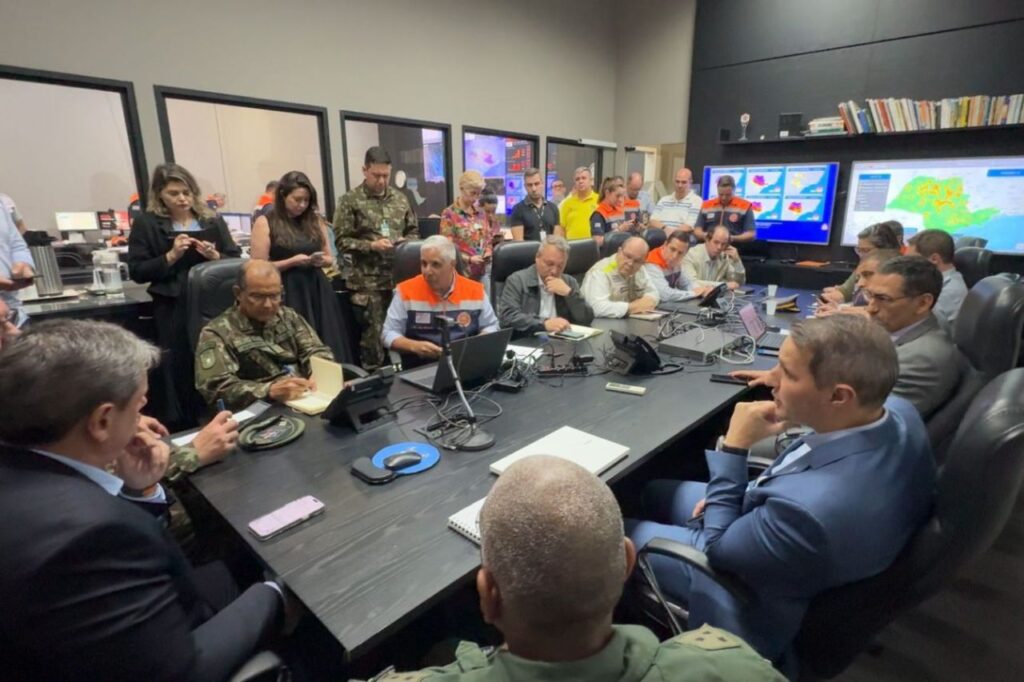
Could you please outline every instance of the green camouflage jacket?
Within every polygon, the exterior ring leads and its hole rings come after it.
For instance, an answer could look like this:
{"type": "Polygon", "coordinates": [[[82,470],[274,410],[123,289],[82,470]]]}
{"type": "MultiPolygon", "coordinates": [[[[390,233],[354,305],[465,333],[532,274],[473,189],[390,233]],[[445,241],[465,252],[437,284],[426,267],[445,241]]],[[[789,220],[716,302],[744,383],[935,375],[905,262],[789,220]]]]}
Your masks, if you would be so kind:
{"type": "Polygon", "coordinates": [[[356,291],[377,290],[389,290],[393,288],[393,252],[377,252],[370,248],[370,243],[380,238],[388,238],[395,242],[401,239],[418,239],[418,223],[406,197],[390,185],[382,197],[368,195],[364,184],[348,192],[339,200],[333,222],[339,258],[343,261],[342,269],[349,288],[356,291]]]}

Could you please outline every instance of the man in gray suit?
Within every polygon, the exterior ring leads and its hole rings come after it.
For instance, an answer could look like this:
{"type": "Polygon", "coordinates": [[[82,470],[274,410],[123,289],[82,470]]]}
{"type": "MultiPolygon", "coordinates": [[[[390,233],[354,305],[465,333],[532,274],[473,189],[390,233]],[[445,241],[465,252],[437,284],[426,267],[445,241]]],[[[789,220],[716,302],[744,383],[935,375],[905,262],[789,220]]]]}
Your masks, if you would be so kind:
{"type": "Polygon", "coordinates": [[[535,264],[513,274],[506,280],[498,306],[498,316],[501,327],[514,329],[517,337],[543,331],[554,333],[567,330],[571,324],[590,325],[594,316],[593,311],[581,295],[579,283],[571,276],[564,273],[570,246],[564,238],[557,236],[548,236],[538,249],[535,264]]]}
{"type": "Polygon", "coordinates": [[[869,315],[887,330],[896,345],[899,363],[899,375],[892,393],[911,401],[925,419],[949,399],[959,380],[960,354],[932,311],[943,287],[943,276],[932,263],[920,256],[902,256],[881,265],[864,290],[869,315]]]}

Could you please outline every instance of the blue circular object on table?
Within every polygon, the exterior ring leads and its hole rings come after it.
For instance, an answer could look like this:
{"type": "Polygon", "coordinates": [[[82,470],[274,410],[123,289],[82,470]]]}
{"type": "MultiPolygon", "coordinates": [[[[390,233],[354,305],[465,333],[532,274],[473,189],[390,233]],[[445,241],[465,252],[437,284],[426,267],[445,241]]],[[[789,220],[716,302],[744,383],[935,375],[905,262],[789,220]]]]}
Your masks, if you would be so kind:
{"type": "Polygon", "coordinates": [[[404,442],[387,446],[376,453],[372,458],[373,465],[384,470],[384,460],[393,455],[408,451],[414,451],[422,457],[421,461],[416,465],[394,472],[398,476],[415,474],[426,470],[436,465],[440,458],[440,454],[437,448],[427,443],[419,442],[404,442]]]}

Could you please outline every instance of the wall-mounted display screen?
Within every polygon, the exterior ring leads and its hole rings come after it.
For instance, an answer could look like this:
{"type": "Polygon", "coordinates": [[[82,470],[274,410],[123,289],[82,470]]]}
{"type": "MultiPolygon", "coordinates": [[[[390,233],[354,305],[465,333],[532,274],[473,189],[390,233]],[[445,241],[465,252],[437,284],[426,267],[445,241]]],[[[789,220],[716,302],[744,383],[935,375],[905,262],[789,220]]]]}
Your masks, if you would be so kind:
{"type": "Polygon", "coordinates": [[[747,166],[705,166],[702,184],[703,198],[707,200],[717,196],[717,181],[723,174],[732,176],[736,184],[735,194],[751,202],[755,216],[758,238],[766,241],[827,245],[829,240],[838,173],[838,163],[832,162],[793,164],[766,164],[747,166]]]}
{"type": "Polygon", "coordinates": [[[464,169],[480,171],[487,183],[488,188],[494,191],[498,198],[498,213],[511,214],[515,205],[525,198],[524,171],[536,165],[534,141],[517,137],[464,132],[464,169]]]}
{"type": "Polygon", "coordinates": [[[903,225],[906,238],[923,229],[939,229],[949,232],[954,239],[967,236],[985,238],[989,250],[1007,253],[1024,253],[1024,156],[945,159],[927,159],[888,161],[857,161],[852,164],[842,240],[843,245],[856,245],[858,232],[871,224],[886,220],[897,220],[903,225]]]}

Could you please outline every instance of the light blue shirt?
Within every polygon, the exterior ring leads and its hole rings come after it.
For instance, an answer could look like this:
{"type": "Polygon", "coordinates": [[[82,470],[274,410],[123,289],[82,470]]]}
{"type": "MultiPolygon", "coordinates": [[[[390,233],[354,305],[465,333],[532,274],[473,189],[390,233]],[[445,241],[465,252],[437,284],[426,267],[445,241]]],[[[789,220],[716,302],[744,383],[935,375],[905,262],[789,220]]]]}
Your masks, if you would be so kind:
{"type": "MultiPolygon", "coordinates": [[[[25,263],[34,268],[35,266],[30,251],[7,210],[0,210],[0,277],[10,279],[14,263],[25,263]]],[[[16,292],[6,291],[0,291],[0,296],[11,310],[17,311],[19,316],[16,324],[20,327],[27,321],[28,317],[22,308],[22,304],[16,292]]]]}
{"type": "Polygon", "coordinates": [[[655,209],[655,204],[649,192],[640,189],[637,196],[637,200],[641,211],[651,215],[655,209]]]}
{"type": "Polygon", "coordinates": [[[34,450],[35,453],[59,462],[77,471],[101,487],[109,494],[113,496],[119,496],[129,500],[156,503],[166,503],[166,495],[162,485],[157,484],[157,489],[152,496],[145,498],[135,497],[123,494],[124,480],[104,470],[73,459],[42,450],[34,450]]]}
{"type": "MultiPolygon", "coordinates": [[[[408,310],[403,299],[396,291],[391,301],[383,327],[381,337],[385,347],[390,349],[395,340],[405,335],[408,316],[408,310]]],[[[481,334],[490,333],[499,330],[499,322],[488,297],[485,292],[483,300],[483,306],[480,311],[479,322],[481,334]]],[[[447,299],[451,294],[455,285],[454,278],[452,286],[443,298],[447,299]]]]}
{"type": "Polygon", "coordinates": [[[791,466],[816,448],[852,434],[876,428],[882,424],[888,415],[887,409],[883,409],[882,417],[872,422],[861,426],[824,433],[811,432],[805,435],[801,439],[803,443],[789,452],[767,470],[765,474],[769,472],[777,473],[791,466]]]}
{"type": "Polygon", "coordinates": [[[943,285],[939,296],[933,307],[933,312],[936,316],[947,328],[951,330],[961,306],[968,292],[966,284],[961,274],[957,269],[953,268],[942,273],[943,285]]]}

